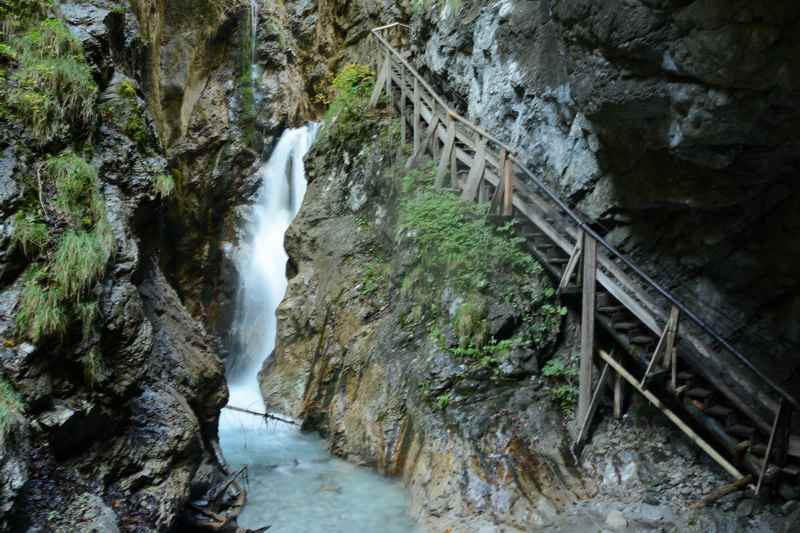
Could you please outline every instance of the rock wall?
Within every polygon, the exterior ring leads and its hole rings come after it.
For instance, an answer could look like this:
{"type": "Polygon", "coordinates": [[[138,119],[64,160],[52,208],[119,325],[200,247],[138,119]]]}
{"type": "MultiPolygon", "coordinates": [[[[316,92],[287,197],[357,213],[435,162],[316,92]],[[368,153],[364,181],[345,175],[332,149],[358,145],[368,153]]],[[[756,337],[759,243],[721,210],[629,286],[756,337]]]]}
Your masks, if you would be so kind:
{"type": "MultiPolygon", "coordinates": [[[[162,102],[183,83],[189,100],[197,100],[197,74],[158,85],[159,69],[143,42],[152,37],[163,46],[163,20],[173,20],[153,3],[140,7],[144,31],[131,11],[102,1],[59,4],[54,13],[80,42],[98,91],[91,114],[97,118],[83,131],[60,132],[44,143],[23,125],[23,120],[3,106],[0,140],[2,256],[0,379],[3,385],[2,422],[11,426],[0,439],[0,531],[31,531],[174,531],[193,489],[201,492],[221,475],[217,438],[217,418],[227,398],[223,366],[204,327],[187,310],[161,269],[171,252],[162,235],[170,217],[169,191],[159,190],[155,183],[169,175],[173,156],[168,147],[178,133],[187,134],[185,116],[162,102]],[[110,257],[97,281],[86,290],[96,305],[92,319],[69,316],[63,333],[45,335],[33,342],[16,320],[28,281],[23,271],[32,260],[51,261],[53,241],[36,257],[24,252],[12,237],[31,208],[43,218],[54,241],[69,227],[43,165],[46,160],[70,146],[97,171],[100,211],[109,223],[113,243],[110,257]],[[31,204],[31,187],[38,181],[38,199],[31,204]]],[[[3,81],[3,105],[14,88],[3,81]]],[[[79,222],[86,227],[93,223],[91,218],[79,222]]],[[[194,62],[213,61],[207,55],[194,62]]]]}

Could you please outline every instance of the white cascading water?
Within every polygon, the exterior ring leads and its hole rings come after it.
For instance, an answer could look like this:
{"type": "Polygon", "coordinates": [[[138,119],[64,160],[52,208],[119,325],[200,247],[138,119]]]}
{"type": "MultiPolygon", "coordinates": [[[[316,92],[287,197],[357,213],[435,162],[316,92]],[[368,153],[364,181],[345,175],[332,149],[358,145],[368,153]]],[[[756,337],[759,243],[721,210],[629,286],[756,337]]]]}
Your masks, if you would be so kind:
{"type": "MultiPolygon", "coordinates": [[[[376,531],[391,533],[406,533],[417,530],[406,515],[407,502],[404,491],[398,483],[331,456],[318,436],[300,432],[295,426],[274,422],[268,424],[260,417],[224,409],[220,421],[220,442],[227,460],[233,469],[248,465],[248,502],[239,518],[240,527],[254,528],[272,525],[271,531],[290,533],[376,531]]],[[[274,348],[276,329],[276,310],[286,290],[285,270],[287,258],[283,245],[284,234],[300,207],[306,187],[303,159],[316,134],[317,125],[287,130],[276,145],[269,160],[260,169],[261,186],[258,202],[251,209],[246,240],[237,257],[241,280],[237,313],[234,326],[237,347],[228,370],[230,405],[262,412],[263,404],[256,375],[274,348]]]]}

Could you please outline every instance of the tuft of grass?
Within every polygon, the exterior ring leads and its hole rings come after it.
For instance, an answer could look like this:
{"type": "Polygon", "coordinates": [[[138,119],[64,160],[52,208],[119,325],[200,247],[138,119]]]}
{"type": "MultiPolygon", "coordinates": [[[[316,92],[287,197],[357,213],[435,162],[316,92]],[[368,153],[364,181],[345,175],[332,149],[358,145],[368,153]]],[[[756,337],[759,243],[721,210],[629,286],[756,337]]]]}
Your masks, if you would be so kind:
{"type": "Polygon", "coordinates": [[[11,430],[17,421],[22,415],[23,409],[23,405],[19,396],[10,384],[5,378],[0,377],[0,446],[4,446],[11,430]]]}
{"type": "Polygon", "coordinates": [[[80,358],[80,361],[83,367],[84,380],[89,386],[93,388],[101,382],[106,372],[106,367],[101,354],[97,350],[93,348],[80,358]]]}
{"type": "Polygon", "coordinates": [[[67,326],[67,315],[62,304],[62,294],[59,288],[45,286],[46,276],[40,265],[34,264],[27,269],[24,275],[24,283],[21,295],[19,308],[16,317],[16,323],[18,331],[28,336],[35,342],[47,336],[54,335],[63,336],[67,326]]]}
{"type": "Polygon", "coordinates": [[[62,237],[58,247],[54,255],[52,265],[52,278],[58,288],[66,299],[73,299],[78,302],[84,290],[104,274],[109,255],[108,250],[97,233],[79,230],[68,230],[62,237]]]}
{"type": "Polygon", "coordinates": [[[173,193],[175,188],[175,181],[171,174],[158,174],[153,181],[153,187],[157,195],[162,199],[170,197],[173,193]]]}
{"type": "Polygon", "coordinates": [[[560,358],[553,358],[548,361],[542,369],[542,374],[549,382],[548,389],[552,400],[559,408],[564,416],[569,416],[574,410],[578,397],[578,388],[576,382],[578,372],[575,368],[566,366],[560,358]]]}
{"type": "Polygon", "coordinates": [[[47,174],[54,180],[56,189],[55,203],[59,210],[68,217],[73,225],[82,226],[90,226],[95,222],[94,215],[94,198],[97,193],[97,170],[82,158],[68,150],[60,155],[49,158],[45,166],[47,174]]]}
{"type": "Polygon", "coordinates": [[[17,57],[18,67],[10,76],[11,87],[7,95],[7,102],[20,120],[27,126],[38,141],[46,142],[72,127],[87,127],[94,119],[94,105],[98,90],[90,68],[83,55],[82,46],[60,19],[48,18],[36,24],[25,33],[12,39],[9,45],[17,57]]]}
{"type": "Polygon", "coordinates": [[[13,238],[14,246],[21,247],[24,255],[29,257],[38,253],[46,246],[49,240],[49,230],[47,225],[34,213],[19,211],[15,217],[15,222],[13,238]]]}
{"type": "Polygon", "coordinates": [[[75,309],[76,314],[82,325],[82,336],[84,341],[88,341],[90,339],[93,325],[98,313],[98,306],[96,301],[92,300],[88,301],[82,301],[76,304],[75,309]]]}

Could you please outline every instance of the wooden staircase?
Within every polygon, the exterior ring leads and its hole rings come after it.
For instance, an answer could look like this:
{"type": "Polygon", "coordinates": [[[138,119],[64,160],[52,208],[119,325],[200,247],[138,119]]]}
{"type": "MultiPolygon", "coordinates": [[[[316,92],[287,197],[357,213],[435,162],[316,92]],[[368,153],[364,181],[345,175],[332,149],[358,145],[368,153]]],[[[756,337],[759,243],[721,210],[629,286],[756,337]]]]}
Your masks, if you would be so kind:
{"type": "Polygon", "coordinates": [[[401,119],[401,134],[405,143],[410,137],[414,150],[406,166],[412,167],[427,152],[438,162],[435,185],[459,190],[465,200],[489,201],[499,216],[515,218],[530,251],[557,281],[563,300],[581,305],[581,363],[578,414],[581,428],[574,448],[578,454],[590,428],[601,395],[608,385],[613,390],[615,415],[621,414],[624,383],[641,393],[738,481],[744,481],[746,471],[756,482],[755,493],[779,480],[800,483],[799,391],[787,392],[665,288],[661,287],[592,229],[519,160],[513,149],[455,112],[407,61],[409,54],[401,52],[407,43],[407,27],[396,23],[371,30],[379,48],[378,77],[370,103],[377,106],[382,94],[401,119]],[[596,324],[622,348],[613,355],[594,348],[596,324]],[[603,365],[598,379],[594,380],[594,362],[603,365]]]}

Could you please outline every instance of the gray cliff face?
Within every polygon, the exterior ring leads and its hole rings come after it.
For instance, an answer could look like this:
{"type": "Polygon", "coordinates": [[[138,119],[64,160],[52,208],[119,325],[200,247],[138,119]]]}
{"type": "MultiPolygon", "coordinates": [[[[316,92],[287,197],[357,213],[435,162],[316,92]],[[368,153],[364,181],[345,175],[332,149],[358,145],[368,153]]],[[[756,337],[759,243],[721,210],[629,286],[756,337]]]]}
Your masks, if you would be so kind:
{"type": "Polygon", "coordinates": [[[680,297],[738,347],[767,366],[780,360],[780,374],[787,377],[797,365],[798,278],[794,266],[798,252],[794,231],[798,226],[798,190],[793,182],[800,158],[795,131],[800,115],[800,67],[796,51],[800,11],[793,2],[778,2],[762,7],[749,2],[703,1],[604,2],[543,0],[530,2],[505,1],[486,4],[477,2],[441,3],[412,19],[417,63],[470,118],[519,148],[520,156],[569,202],[596,222],[608,239],[642,264],[649,274],[680,297]]]}

